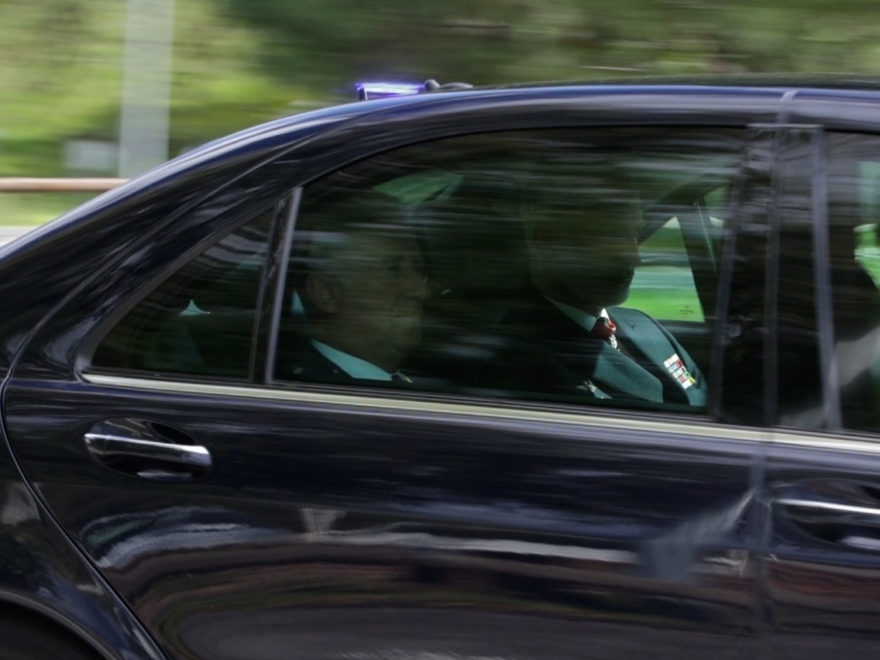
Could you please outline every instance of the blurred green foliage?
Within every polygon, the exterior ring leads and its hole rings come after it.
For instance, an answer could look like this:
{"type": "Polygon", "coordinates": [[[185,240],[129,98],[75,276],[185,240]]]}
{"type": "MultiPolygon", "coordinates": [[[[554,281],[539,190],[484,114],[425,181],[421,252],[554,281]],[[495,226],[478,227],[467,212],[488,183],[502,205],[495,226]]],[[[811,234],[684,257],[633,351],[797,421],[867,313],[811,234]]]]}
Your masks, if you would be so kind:
{"type": "MultiPolygon", "coordinates": [[[[612,3],[587,0],[229,0],[176,0],[170,148],[172,155],[232,131],[283,115],[353,98],[353,81],[367,79],[465,81],[481,84],[534,80],[568,80],[644,74],[845,71],[870,74],[880,68],[880,24],[873,20],[876,4],[867,0],[777,0],[773,4],[758,0],[622,0],[612,3]]],[[[0,0],[0,176],[77,174],[64,169],[63,144],[71,138],[113,140],[117,136],[121,96],[126,0],[0,0]]],[[[18,202],[3,201],[4,222],[16,215],[18,202]]]]}

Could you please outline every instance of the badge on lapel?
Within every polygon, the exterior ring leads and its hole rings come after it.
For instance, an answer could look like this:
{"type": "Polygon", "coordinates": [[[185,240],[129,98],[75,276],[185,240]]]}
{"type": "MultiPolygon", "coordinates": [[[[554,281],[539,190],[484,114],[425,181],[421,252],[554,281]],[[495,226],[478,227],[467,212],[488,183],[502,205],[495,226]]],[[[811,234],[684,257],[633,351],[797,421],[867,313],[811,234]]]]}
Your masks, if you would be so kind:
{"type": "Polygon", "coordinates": [[[688,371],[682,360],[677,354],[674,354],[664,361],[664,366],[669,372],[680,384],[684,390],[696,384],[696,380],[688,371]]]}

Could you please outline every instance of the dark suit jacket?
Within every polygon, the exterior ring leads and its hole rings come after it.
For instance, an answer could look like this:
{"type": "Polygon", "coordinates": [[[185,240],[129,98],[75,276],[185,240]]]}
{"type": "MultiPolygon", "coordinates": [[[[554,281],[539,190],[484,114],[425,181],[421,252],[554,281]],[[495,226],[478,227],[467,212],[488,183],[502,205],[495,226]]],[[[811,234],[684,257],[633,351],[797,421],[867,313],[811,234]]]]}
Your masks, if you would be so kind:
{"type": "Polygon", "coordinates": [[[592,336],[535,290],[529,290],[507,314],[500,324],[500,332],[521,342],[538,347],[567,369],[615,399],[637,399],[661,403],[674,403],[702,406],[706,404],[707,384],[698,367],[673,336],[649,316],[637,310],[615,307],[607,309],[610,318],[617,326],[616,336],[621,350],[614,349],[608,342],[592,336]],[[676,369],[676,364],[665,365],[677,355],[685,370],[676,369]],[[694,377],[695,383],[688,381],[687,375],[694,377]]]}

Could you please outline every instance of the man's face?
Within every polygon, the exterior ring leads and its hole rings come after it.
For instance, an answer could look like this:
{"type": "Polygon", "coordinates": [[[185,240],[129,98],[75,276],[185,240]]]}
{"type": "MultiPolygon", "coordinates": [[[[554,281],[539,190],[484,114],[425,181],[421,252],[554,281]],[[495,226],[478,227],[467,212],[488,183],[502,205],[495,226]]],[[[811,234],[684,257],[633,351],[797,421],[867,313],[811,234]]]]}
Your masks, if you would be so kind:
{"type": "Polygon", "coordinates": [[[332,299],[330,306],[322,305],[329,314],[325,326],[335,339],[336,347],[389,371],[395,371],[421,340],[423,302],[430,296],[419,246],[413,239],[370,232],[354,232],[334,257],[332,269],[323,275],[332,299]]]}
{"type": "Polygon", "coordinates": [[[586,209],[582,212],[567,212],[557,217],[551,216],[535,224],[533,239],[537,264],[548,287],[553,290],[547,295],[589,311],[594,311],[624,302],[627,298],[636,267],[639,263],[638,234],[642,224],[637,202],[612,206],[601,211],[586,209]]]}

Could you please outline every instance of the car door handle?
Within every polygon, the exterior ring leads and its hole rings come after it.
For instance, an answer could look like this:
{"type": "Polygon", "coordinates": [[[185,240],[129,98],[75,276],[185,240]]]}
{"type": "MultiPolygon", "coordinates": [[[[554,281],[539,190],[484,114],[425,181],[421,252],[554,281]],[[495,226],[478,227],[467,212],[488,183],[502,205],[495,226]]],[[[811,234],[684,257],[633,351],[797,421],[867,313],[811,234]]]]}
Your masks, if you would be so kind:
{"type": "Polygon", "coordinates": [[[880,508],[858,506],[840,503],[791,498],[783,498],[776,501],[778,504],[790,508],[797,508],[811,510],[817,513],[822,512],[848,514],[859,514],[873,516],[880,522],[880,508]]]}
{"type": "Polygon", "coordinates": [[[788,520],[803,531],[821,540],[868,550],[880,551],[880,507],[864,506],[845,503],[793,497],[776,499],[776,504],[786,512],[788,520]]]}
{"type": "Polygon", "coordinates": [[[197,468],[208,468],[211,464],[210,452],[204,446],[196,446],[183,445],[131,438],[122,436],[96,433],[86,433],[85,438],[86,445],[93,455],[102,456],[123,455],[148,458],[174,463],[180,465],[197,468]]]}
{"type": "Polygon", "coordinates": [[[98,463],[116,471],[153,480],[170,480],[174,481],[189,480],[203,475],[212,467],[212,457],[207,447],[179,440],[189,440],[188,436],[169,427],[139,420],[109,420],[96,426],[84,435],[84,442],[89,453],[98,463]],[[169,431],[173,431],[175,438],[165,438],[169,431]],[[162,429],[165,433],[157,432],[157,428],[162,429]]]}

